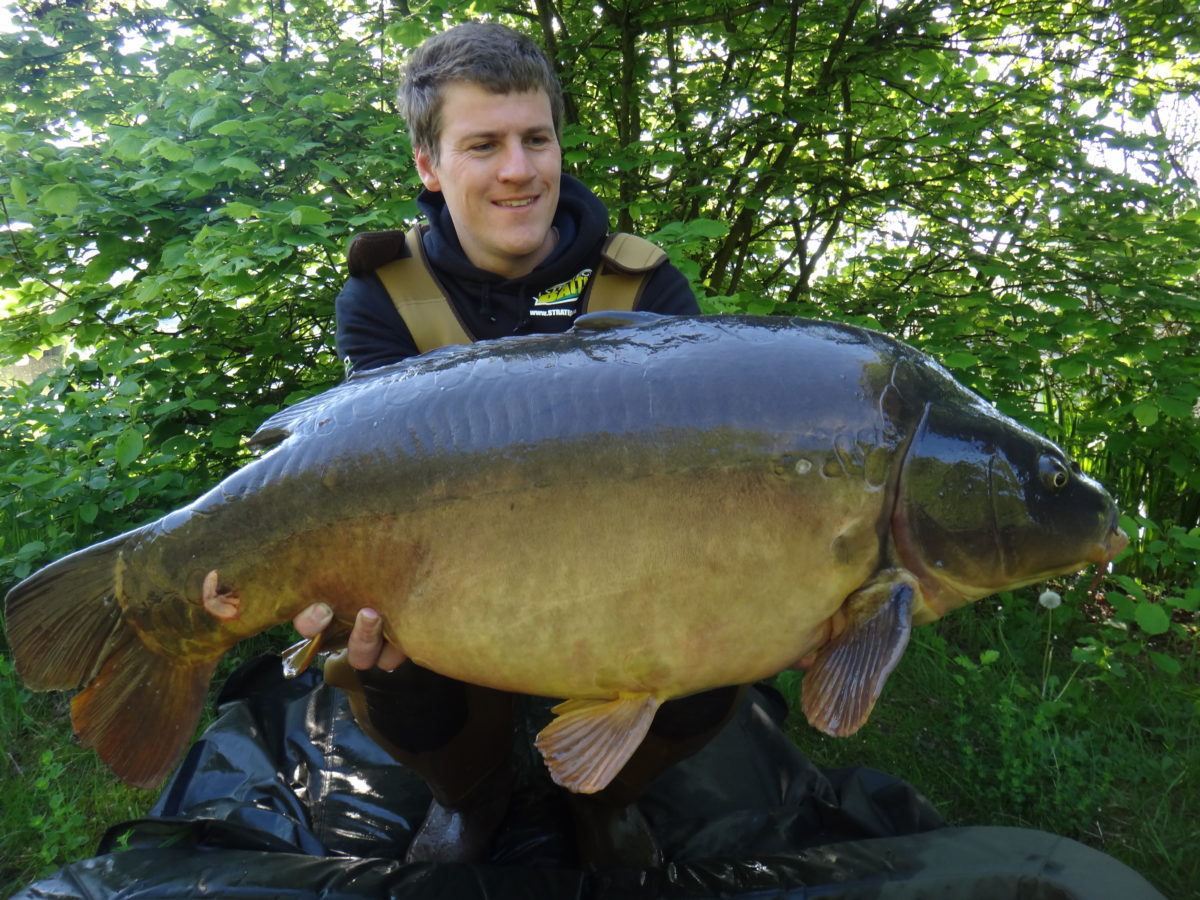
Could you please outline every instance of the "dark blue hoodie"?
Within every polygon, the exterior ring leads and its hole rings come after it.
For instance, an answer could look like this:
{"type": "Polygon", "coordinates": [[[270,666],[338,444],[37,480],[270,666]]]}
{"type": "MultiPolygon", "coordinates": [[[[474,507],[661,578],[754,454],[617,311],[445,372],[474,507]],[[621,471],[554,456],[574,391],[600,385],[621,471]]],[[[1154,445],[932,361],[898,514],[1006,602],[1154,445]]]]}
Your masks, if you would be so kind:
{"type": "MultiPolygon", "coordinates": [[[[424,235],[424,247],[438,281],[443,285],[468,332],[478,339],[492,339],[516,334],[561,332],[569,328],[578,312],[578,295],[570,286],[582,283],[599,262],[601,249],[609,232],[608,212],[602,202],[577,179],[562,175],[559,205],[553,223],[560,237],[553,253],[530,274],[513,280],[475,267],[463,252],[441,193],[423,191],[417,201],[430,226],[424,235]]],[[[418,353],[413,339],[378,277],[372,273],[352,274],[336,300],[336,347],[349,372],[366,370],[405,359],[418,353]]],[[[690,315],[700,312],[693,291],[682,273],[668,262],[655,269],[636,308],[666,314],[690,315]]]]}

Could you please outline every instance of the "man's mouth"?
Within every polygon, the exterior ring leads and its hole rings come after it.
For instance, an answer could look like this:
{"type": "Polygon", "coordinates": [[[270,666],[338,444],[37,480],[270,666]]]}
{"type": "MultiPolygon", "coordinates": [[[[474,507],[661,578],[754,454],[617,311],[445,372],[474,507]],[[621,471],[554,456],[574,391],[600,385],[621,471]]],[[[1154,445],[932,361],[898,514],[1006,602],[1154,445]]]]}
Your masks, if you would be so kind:
{"type": "Polygon", "coordinates": [[[521,199],[496,201],[496,204],[502,207],[509,208],[521,208],[532,204],[536,198],[523,198],[521,199]]]}

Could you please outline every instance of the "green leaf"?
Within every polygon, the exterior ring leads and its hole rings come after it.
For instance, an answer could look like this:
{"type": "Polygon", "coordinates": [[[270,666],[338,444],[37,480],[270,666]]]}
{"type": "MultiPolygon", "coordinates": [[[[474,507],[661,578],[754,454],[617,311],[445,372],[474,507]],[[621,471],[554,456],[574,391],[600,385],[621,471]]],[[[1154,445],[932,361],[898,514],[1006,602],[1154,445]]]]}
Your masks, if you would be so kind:
{"type": "Polygon", "coordinates": [[[225,167],[234,169],[245,174],[257,174],[261,171],[260,166],[244,156],[234,155],[223,159],[222,163],[225,167]]]}
{"type": "Polygon", "coordinates": [[[216,183],[214,179],[203,173],[193,169],[184,173],[184,179],[187,184],[198,191],[205,193],[209,192],[215,187],[216,183]]]}
{"type": "Polygon", "coordinates": [[[1182,670],[1182,664],[1175,658],[1159,652],[1154,651],[1150,651],[1149,656],[1152,662],[1161,670],[1172,676],[1178,676],[1182,670]]]}
{"type": "Polygon", "coordinates": [[[165,81],[170,86],[179,88],[181,87],[185,88],[199,83],[201,79],[200,73],[193,69],[184,67],[171,72],[166,76],[165,81]]]}
{"type": "Polygon", "coordinates": [[[289,218],[291,224],[300,226],[307,225],[318,225],[329,221],[331,217],[328,213],[323,210],[316,207],[303,205],[295,207],[291,212],[289,218]]]}
{"type": "Polygon", "coordinates": [[[1088,369],[1088,365],[1085,361],[1074,357],[1057,360],[1054,365],[1054,369],[1065,379],[1073,381],[1085,375],[1088,369]]]}
{"type": "Polygon", "coordinates": [[[255,218],[260,215],[260,211],[256,208],[248,204],[238,201],[232,201],[224,205],[223,210],[227,216],[236,219],[246,219],[255,218]]]}
{"type": "Polygon", "coordinates": [[[1167,417],[1187,421],[1193,418],[1194,414],[1195,402],[1194,398],[1189,398],[1176,397],[1164,394],[1155,398],[1158,409],[1167,417]]]}
{"type": "Polygon", "coordinates": [[[17,554],[18,558],[27,560],[35,558],[44,553],[47,549],[46,543],[40,540],[35,540],[25,544],[18,550],[17,554]]]}
{"type": "Polygon", "coordinates": [[[174,241],[166,245],[163,249],[160,258],[164,267],[170,269],[174,269],[183,263],[186,258],[189,247],[188,241],[184,239],[174,241]]]}
{"type": "Polygon", "coordinates": [[[134,161],[140,159],[145,142],[140,133],[123,132],[118,134],[111,142],[110,146],[112,153],[120,159],[126,161],[134,161]]]}
{"type": "Polygon", "coordinates": [[[695,219],[686,223],[687,230],[693,235],[712,239],[724,237],[730,231],[727,222],[709,219],[695,219]]]}
{"type": "Polygon", "coordinates": [[[1182,597],[1177,600],[1175,605],[1180,609],[1190,612],[1195,612],[1200,611],[1200,588],[1192,588],[1185,591],[1182,597]]]}
{"type": "Polygon", "coordinates": [[[1165,633],[1170,628],[1170,619],[1164,608],[1160,605],[1146,602],[1136,604],[1135,613],[1135,619],[1140,628],[1150,635],[1157,635],[1165,633]]]}
{"type": "Polygon", "coordinates": [[[1156,405],[1148,400],[1135,406],[1133,411],[1135,419],[1142,428],[1148,428],[1152,426],[1158,421],[1159,411],[1156,405]]]}
{"type": "Polygon", "coordinates": [[[123,467],[127,467],[141,455],[144,443],[144,439],[140,432],[132,428],[128,428],[119,435],[115,444],[115,455],[117,463],[123,467]]]}
{"type": "Polygon", "coordinates": [[[244,122],[238,119],[228,119],[216,124],[208,129],[210,134],[218,136],[239,135],[245,134],[246,128],[244,122]]]}
{"type": "Polygon", "coordinates": [[[199,108],[189,119],[188,126],[190,130],[195,131],[216,117],[218,111],[215,104],[199,108]]]}
{"type": "Polygon", "coordinates": [[[80,190],[75,184],[59,184],[51,187],[42,193],[40,200],[43,207],[54,215],[71,215],[76,209],[80,200],[80,190]]]}
{"type": "Polygon", "coordinates": [[[190,160],[195,157],[190,148],[185,144],[164,139],[156,146],[155,151],[162,157],[170,162],[180,162],[190,160]]]}
{"type": "Polygon", "coordinates": [[[60,304],[46,316],[46,322],[53,327],[59,327],[67,322],[79,313],[79,308],[77,304],[69,301],[65,301],[60,304]]]}

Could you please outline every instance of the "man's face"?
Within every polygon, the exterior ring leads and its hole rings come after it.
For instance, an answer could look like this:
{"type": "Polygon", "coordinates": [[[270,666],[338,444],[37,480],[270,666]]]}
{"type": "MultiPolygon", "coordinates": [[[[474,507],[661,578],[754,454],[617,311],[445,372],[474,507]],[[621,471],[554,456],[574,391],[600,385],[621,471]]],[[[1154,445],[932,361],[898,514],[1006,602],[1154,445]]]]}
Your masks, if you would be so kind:
{"type": "Polygon", "coordinates": [[[549,99],[543,90],[497,95],[473,83],[455,82],[445,87],[442,94],[440,156],[436,164],[428,153],[418,150],[415,155],[417,168],[425,188],[442,192],[460,242],[469,260],[480,268],[508,278],[524,276],[551,254],[557,238],[550,227],[558,204],[561,173],[561,150],[556,137],[549,99]]]}

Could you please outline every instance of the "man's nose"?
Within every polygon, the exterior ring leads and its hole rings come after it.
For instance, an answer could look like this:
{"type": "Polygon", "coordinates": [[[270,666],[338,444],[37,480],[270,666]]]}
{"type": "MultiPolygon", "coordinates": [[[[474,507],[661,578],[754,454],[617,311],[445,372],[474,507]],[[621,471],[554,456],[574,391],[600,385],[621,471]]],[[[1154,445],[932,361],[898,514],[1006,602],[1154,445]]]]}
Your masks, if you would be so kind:
{"type": "Polygon", "coordinates": [[[519,141],[505,146],[499,172],[499,179],[509,181],[526,181],[535,176],[536,170],[530,157],[530,151],[519,141]]]}

